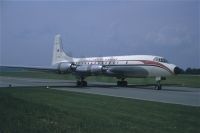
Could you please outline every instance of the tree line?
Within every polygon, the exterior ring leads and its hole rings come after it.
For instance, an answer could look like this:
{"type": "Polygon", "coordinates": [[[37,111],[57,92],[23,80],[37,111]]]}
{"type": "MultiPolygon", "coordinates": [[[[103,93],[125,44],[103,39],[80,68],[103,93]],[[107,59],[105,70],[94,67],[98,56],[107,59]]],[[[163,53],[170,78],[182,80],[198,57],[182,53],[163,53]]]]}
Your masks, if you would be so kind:
{"type": "Polygon", "coordinates": [[[200,75],[200,68],[188,68],[185,70],[182,69],[181,72],[181,74],[189,74],[196,75],[200,75]]]}

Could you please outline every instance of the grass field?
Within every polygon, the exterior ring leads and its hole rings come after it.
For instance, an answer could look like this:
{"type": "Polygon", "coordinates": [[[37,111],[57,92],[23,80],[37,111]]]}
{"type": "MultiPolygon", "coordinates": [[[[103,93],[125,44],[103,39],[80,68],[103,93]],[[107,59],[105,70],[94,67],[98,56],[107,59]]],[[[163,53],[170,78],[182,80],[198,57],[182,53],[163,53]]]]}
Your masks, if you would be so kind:
{"type": "MultiPolygon", "coordinates": [[[[0,71],[0,76],[4,76],[19,77],[23,77],[40,78],[57,79],[76,80],[76,79],[73,75],[69,74],[59,74],[43,72],[31,71],[10,71],[12,72],[6,71],[0,71]]],[[[176,75],[178,76],[173,76],[167,77],[167,80],[163,81],[162,80],[162,84],[168,85],[183,86],[195,87],[200,88],[200,75],[176,75]]],[[[138,85],[145,84],[155,84],[155,79],[153,78],[129,78],[128,81],[129,83],[134,84],[140,84],[138,85]]],[[[117,80],[113,77],[97,76],[91,76],[93,77],[89,77],[85,80],[92,81],[109,82],[113,82],[114,84],[117,80]]]]}
{"type": "Polygon", "coordinates": [[[200,129],[200,108],[187,106],[160,103],[129,99],[87,94],[63,91],[51,90],[40,87],[33,87],[25,88],[18,87],[14,88],[0,88],[0,132],[3,133],[42,133],[46,132],[51,133],[113,133],[197,133],[200,129]]]}

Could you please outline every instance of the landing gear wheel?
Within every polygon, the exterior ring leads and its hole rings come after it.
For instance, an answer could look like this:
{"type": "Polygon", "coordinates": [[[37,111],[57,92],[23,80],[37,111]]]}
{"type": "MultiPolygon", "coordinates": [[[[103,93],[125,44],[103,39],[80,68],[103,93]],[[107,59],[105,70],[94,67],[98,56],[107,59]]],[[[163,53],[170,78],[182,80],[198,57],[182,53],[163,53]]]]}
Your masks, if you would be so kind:
{"type": "Polygon", "coordinates": [[[157,90],[161,90],[162,89],[162,85],[160,84],[159,84],[155,86],[156,91],[157,90]]]}
{"type": "Polygon", "coordinates": [[[126,81],[117,81],[117,86],[120,87],[127,87],[128,82],[126,81]]]}
{"type": "Polygon", "coordinates": [[[76,85],[79,86],[81,86],[81,81],[77,81],[76,85]]]}
{"type": "Polygon", "coordinates": [[[117,81],[117,85],[118,87],[121,86],[121,81],[117,81]]]}
{"type": "Polygon", "coordinates": [[[87,82],[86,81],[82,81],[82,86],[85,87],[87,86],[87,82]]]}
{"type": "Polygon", "coordinates": [[[127,87],[128,83],[127,81],[123,81],[122,83],[124,87],[127,87]]]}
{"type": "Polygon", "coordinates": [[[158,90],[161,90],[162,89],[162,85],[158,85],[158,90]]]}
{"type": "Polygon", "coordinates": [[[82,87],[86,87],[87,86],[87,82],[85,81],[77,81],[77,86],[82,87]]]}

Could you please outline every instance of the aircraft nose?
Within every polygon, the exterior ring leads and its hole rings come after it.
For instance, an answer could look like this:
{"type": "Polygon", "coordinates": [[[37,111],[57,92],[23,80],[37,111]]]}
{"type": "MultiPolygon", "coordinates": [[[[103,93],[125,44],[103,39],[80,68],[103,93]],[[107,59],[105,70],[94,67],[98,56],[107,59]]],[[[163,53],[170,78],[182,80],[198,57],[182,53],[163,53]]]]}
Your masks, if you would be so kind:
{"type": "Polygon", "coordinates": [[[180,74],[182,71],[182,69],[178,67],[175,67],[174,70],[174,74],[180,74]]]}

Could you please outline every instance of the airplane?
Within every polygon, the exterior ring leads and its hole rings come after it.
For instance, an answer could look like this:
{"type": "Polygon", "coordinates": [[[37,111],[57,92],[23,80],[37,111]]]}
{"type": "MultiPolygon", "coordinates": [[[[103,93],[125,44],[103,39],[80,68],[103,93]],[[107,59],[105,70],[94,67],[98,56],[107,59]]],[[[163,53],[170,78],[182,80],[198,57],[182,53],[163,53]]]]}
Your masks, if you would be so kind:
{"type": "Polygon", "coordinates": [[[58,34],[55,36],[53,52],[52,65],[58,70],[60,74],[71,73],[75,75],[77,79],[76,85],[80,87],[84,87],[87,86],[87,81],[85,81],[85,78],[89,76],[93,76],[103,75],[108,76],[115,77],[118,79],[117,84],[117,86],[124,87],[128,86],[128,82],[124,79],[129,78],[138,78],[155,77],[156,83],[155,87],[158,91],[162,89],[161,81],[166,79],[167,76],[179,74],[181,71],[181,69],[175,65],[170,63],[164,58],[159,56],[147,55],[137,55],[115,56],[97,57],[79,58],[75,58],[70,56],[64,52],[62,45],[61,35],[59,34],[58,34]]]}

